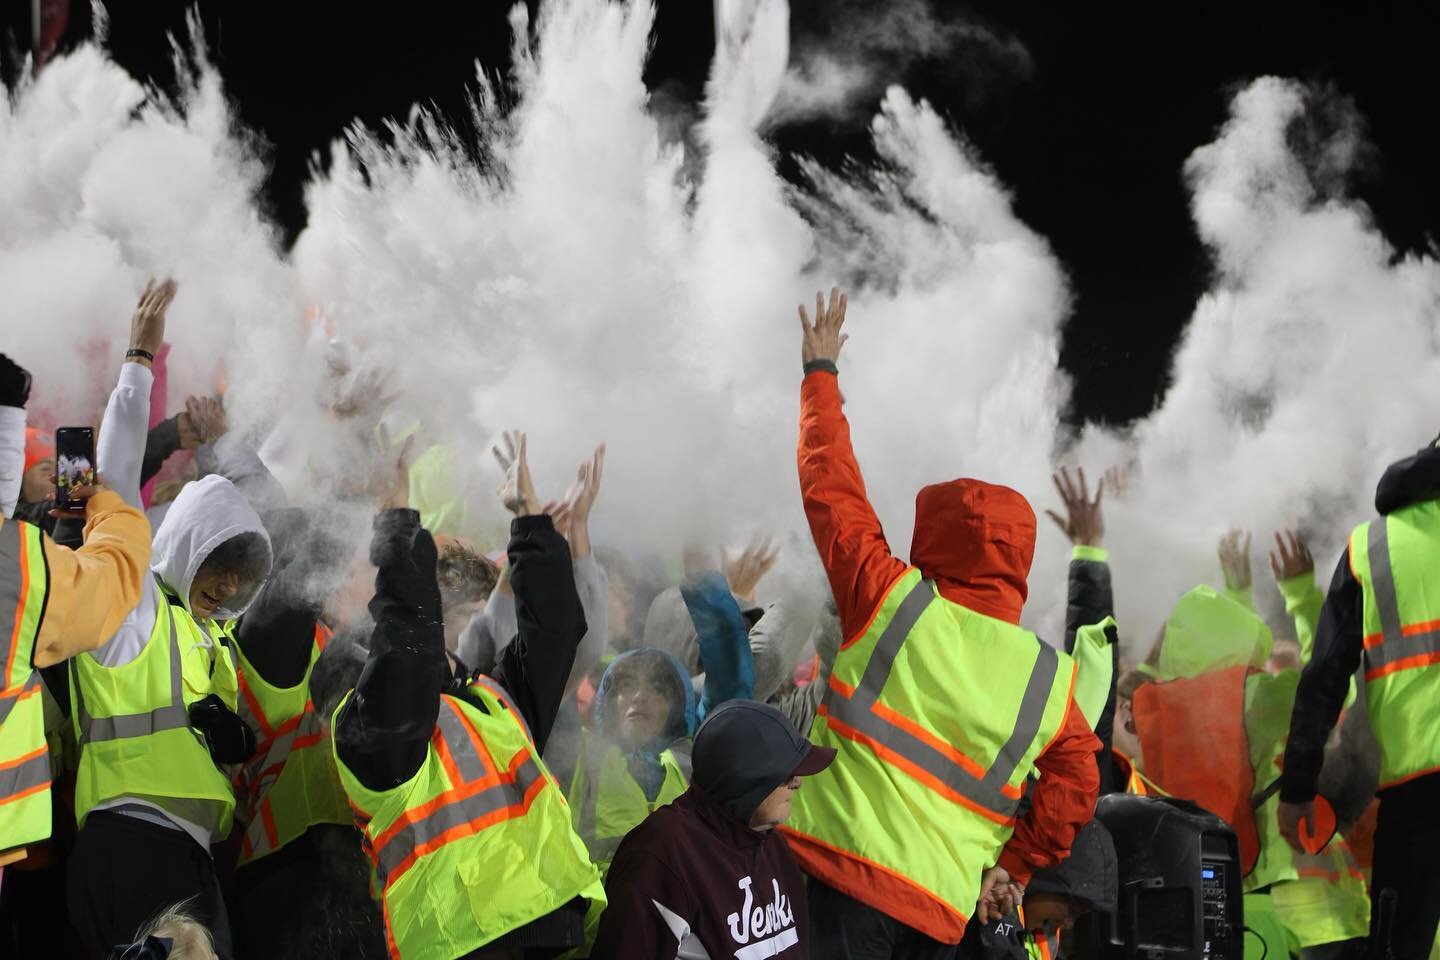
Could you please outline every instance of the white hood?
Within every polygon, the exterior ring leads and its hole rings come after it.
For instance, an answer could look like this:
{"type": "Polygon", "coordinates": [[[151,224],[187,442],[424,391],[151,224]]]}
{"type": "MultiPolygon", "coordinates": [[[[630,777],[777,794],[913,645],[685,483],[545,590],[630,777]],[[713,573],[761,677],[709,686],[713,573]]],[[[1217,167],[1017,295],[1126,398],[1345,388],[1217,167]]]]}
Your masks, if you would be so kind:
{"type": "MultiPolygon", "coordinates": [[[[217,475],[211,475],[186,485],[174,500],[154,536],[152,552],[152,569],[166,586],[177,594],[188,612],[190,587],[202,564],[219,545],[242,533],[254,533],[263,538],[268,550],[270,541],[258,515],[245,498],[229,480],[217,475]]],[[[241,591],[216,610],[213,619],[227,620],[239,617],[252,602],[263,584],[263,580],[242,585],[241,591]]]]}

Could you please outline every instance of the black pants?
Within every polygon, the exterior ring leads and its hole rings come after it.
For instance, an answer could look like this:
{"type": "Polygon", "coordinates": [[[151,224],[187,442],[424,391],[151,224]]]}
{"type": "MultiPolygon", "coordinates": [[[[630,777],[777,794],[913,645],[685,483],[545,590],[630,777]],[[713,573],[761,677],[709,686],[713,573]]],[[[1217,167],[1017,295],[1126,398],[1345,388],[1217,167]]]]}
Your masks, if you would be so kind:
{"type": "Polygon", "coordinates": [[[239,960],[309,960],[324,957],[342,957],[346,960],[384,960],[386,953],[382,917],[369,892],[369,863],[360,845],[360,835],[354,827],[319,824],[281,849],[235,871],[234,921],[239,960]]]}
{"type": "Polygon", "coordinates": [[[67,894],[70,918],[89,955],[103,960],[114,945],[134,942],[138,930],[165,910],[183,902],[186,911],[211,931],[220,960],[234,960],[228,920],[211,858],[188,834],[127,816],[103,811],[90,813],[78,835],[68,869],[67,894]]]}
{"type": "Polygon", "coordinates": [[[810,956],[825,960],[951,960],[956,956],[957,946],[938,942],[888,916],[830,887],[811,879],[808,885],[811,943],[810,956]]]}
{"type": "Polygon", "coordinates": [[[1395,955],[1403,960],[1425,960],[1429,955],[1440,919],[1440,805],[1440,774],[1432,774],[1381,792],[1375,833],[1372,881],[1372,939],[1376,934],[1380,918],[1380,895],[1387,889],[1394,889],[1397,898],[1395,924],[1390,936],[1390,943],[1395,955]]]}

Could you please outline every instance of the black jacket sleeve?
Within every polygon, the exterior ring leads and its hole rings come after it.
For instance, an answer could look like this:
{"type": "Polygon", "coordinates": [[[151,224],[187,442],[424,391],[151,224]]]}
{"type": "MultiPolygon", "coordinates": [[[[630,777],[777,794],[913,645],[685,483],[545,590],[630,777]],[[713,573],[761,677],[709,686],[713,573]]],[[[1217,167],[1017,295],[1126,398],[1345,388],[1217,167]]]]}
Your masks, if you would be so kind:
{"type": "Polygon", "coordinates": [[[567,541],[555,531],[549,515],[515,517],[508,551],[512,586],[516,598],[518,635],[502,652],[492,677],[506,690],[531,731],[537,750],[543,753],[555,723],[578,647],[587,627],[574,579],[573,563],[567,541]]]}
{"type": "Polygon", "coordinates": [[[388,790],[410,779],[424,761],[437,719],[441,694],[451,673],[445,649],[440,594],[436,576],[437,551],[432,536],[420,527],[419,513],[412,510],[388,510],[376,518],[370,556],[378,569],[370,611],[374,621],[370,653],[353,695],[337,719],[334,732],[338,757],[367,789],[388,790]]]}
{"type": "Polygon", "coordinates": [[[167,459],[181,448],[177,415],[161,422],[148,431],[141,472],[141,482],[142,486],[157,474],[167,459]]]}
{"type": "MultiPolygon", "coordinates": [[[[1067,653],[1074,654],[1077,633],[1083,627],[1096,624],[1113,615],[1114,603],[1110,571],[1107,562],[1076,558],[1069,565],[1066,619],[1065,648],[1067,653]]],[[[1106,630],[1112,664],[1111,681],[1105,704],[1095,726],[1095,733],[1102,746],[1096,755],[1101,780],[1100,795],[1123,791],[1126,785],[1120,781],[1112,761],[1113,730],[1119,667],[1118,633],[1113,627],[1106,630]]]]}
{"type": "Polygon", "coordinates": [[[1313,799],[1323,763],[1326,742],[1337,720],[1348,692],[1350,679],[1360,666],[1363,648],[1363,590],[1351,572],[1348,548],[1336,567],[1317,627],[1314,651],[1300,678],[1293,709],[1289,736],[1285,752],[1281,789],[1281,801],[1300,803],[1313,799]]]}

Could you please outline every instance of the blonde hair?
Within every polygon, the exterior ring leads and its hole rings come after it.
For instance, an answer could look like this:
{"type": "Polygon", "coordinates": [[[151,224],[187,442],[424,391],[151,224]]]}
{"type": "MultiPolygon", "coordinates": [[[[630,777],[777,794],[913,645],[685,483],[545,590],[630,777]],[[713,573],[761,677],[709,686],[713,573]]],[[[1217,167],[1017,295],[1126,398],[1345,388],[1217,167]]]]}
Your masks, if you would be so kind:
{"type": "Polygon", "coordinates": [[[169,938],[174,942],[168,960],[218,960],[209,930],[186,911],[189,901],[183,901],[166,909],[143,928],[138,934],[137,941],[142,941],[151,936],[169,938]]]}

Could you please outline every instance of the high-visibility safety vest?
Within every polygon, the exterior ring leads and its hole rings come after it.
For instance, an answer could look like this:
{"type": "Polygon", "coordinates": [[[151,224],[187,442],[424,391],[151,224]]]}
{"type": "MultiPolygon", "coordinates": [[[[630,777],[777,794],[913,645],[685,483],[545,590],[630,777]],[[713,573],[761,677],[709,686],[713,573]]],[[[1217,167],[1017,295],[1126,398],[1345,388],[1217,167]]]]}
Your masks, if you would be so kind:
{"type": "Polygon", "coordinates": [[[213,761],[202,734],[189,726],[188,705],[215,693],[229,709],[236,710],[237,680],[231,652],[231,624],[212,621],[213,640],[156,577],[158,593],[153,630],[140,654],[129,663],[106,668],[87,651],[72,659],[71,692],[75,730],[80,749],[75,804],[79,824],[99,804],[124,797],[146,801],[179,818],[207,829],[218,839],[230,832],[235,800],[230,780],[213,761]]]}
{"type": "MultiPolygon", "coordinates": [[[[510,707],[507,693],[483,676],[467,689],[481,706],[444,694],[425,761],[408,781],[386,791],[370,791],[336,757],[339,772],[375,871],[390,956],[399,960],[453,960],[466,955],[581,896],[604,903],[604,886],[572,824],[568,803],[542,761],[519,714],[510,707]]],[[[337,719],[351,695],[335,710],[337,719]]]]}
{"type": "Polygon", "coordinates": [[[809,779],[792,802],[792,817],[783,828],[803,869],[822,882],[943,943],[959,943],[977,901],[981,878],[1012,833],[1023,786],[1036,758],[1059,732],[1070,704],[1075,662],[1027,631],[945,600],[913,567],[892,584],[868,628],[841,645],[809,739],[839,754],[827,770],[809,779]]]}
{"type": "Polygon", "coordinates": [[[33,655],[47,596],[48,568],[44,554],[43,533],[33,524],[0,518],[0,671],[0,784],[0,852],[46,839],[51,834],[51,765],[45,733],[41,674],[33,668],[33,655]]]}
{"type": "Polygon", "coordinates": [[[1297,854],[1295,858],[1300,879],[1272,887],[1271,893],[1276,911],[1304,948],[1368,937],[1370,928],[1370,899],[1364,874],[1345,840],[1337,834],[1319,854],[1297,854]]]}
{"type": "Polygon", "coordinates": [[[1113,617],[1107,617],[1101,622],[1079,628],[1071,655],[1077,664],[1073,696],[1092,731],[1096,728],[1105,706],[1109,700],[1114,686],[1114,659],[1111,645],[1118,627],[1113,617]]]}
{"type": "Polygon", "coordinates": [[[577,765],[567,796],[575,828],[604,877],[623,838],[657,809],[670,803],[688,789],[691,775],[691,742],[688,738],[677,741],[659,754],[664,777],[655,799],[651,802],[629,771],[626,756],[619,748],[602,737],[586,732],[582,762],[577,765]]]}
{"type": "Polygon", "coordinates": [[[1440,561],[1440,500],[1431,500],[1399,510],[1383,518],[1358,525],[1351,535],[1349,545],[1350,568],[1363,589],[1364,672],[1370,721],[1381,750],[1380,789],[1440,770],[1440,725],[1434,722],[1434,704],[1440,700],[1440,587],[1434,572],[1440,561]]]}
{"type": "Polygon", "coordinates": [[[291,688],[278,688],[266,682],[249,662],[239,644],[235,645],[239,682],[238,713],[259,735],[256,752],[235,780],[246,825],[237,866],[243,866],[276,851],[305,833],[310,827],[320,824],[353,824],[353,819],[328,741],[330,735],[309,694],[310,675],[333,632],[317,622],[307,669],[301,681],[291,688]]]}

